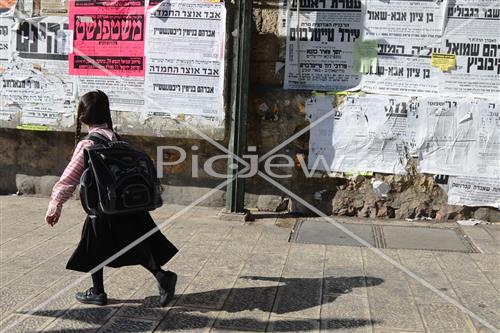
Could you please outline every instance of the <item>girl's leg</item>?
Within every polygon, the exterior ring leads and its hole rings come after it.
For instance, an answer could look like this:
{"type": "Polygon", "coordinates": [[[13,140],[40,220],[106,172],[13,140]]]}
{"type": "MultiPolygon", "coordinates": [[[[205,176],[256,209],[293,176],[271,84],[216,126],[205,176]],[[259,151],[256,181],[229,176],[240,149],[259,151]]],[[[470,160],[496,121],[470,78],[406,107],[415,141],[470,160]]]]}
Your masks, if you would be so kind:
{"type": "Polygon", "coordinates": [[[93,274],[92,275],[93,286],[87,290],[83,292],[78,292],[75,296],[78,301],[85,304],[103,305],[107,305],[107,296],[104,291],[103,278],[103,269],[101,269],[93,274]]]}
{"type": "Polygon", "coordinates": [[[103,274],[103,270],[101,267],[101,269],[91,275],[92,276],[93,286],[93,293],[98,295],[99,294],[104,293],[103,274]]]}
{"type": "Polygon", "coordinates": [[[155,276],[156,280],[161,284],[165,277],[167,273],[168,272],[164,271],[161,267],[158,267],[158,265],[154,263],[148,263],[150,262],[146,263],[143,263],[142,266],[155,276]]]}
{"type": "Polygon", "coordinates": [[[158,282],[159,289],[160,295],[160,305],[163,307],[167,305],[173,298],[175,294],[175,288],[177,279],[177,275],[170,271],[165,271],[155,263],[148,262],[141,265],[153,274],[158,282]]]}

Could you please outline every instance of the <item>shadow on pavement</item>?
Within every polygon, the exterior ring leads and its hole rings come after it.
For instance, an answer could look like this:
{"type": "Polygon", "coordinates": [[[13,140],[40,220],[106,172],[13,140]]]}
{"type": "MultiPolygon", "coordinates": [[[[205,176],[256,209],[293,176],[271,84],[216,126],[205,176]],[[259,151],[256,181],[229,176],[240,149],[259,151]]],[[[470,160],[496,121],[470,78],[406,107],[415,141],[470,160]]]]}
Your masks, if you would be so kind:
{"type": "Polygon", "coordinates": [[[285,278],[253,276],[244,276],[240,278],[255,281],[256,286],[248,287],[216,290],[206,292],[183,294],[179,305],[207,308],[213,308],[230,293],[229,297],[225,302],[223,310],[227,312],[234,313],[249,310],[259,310],[280,315],[303,310],[317,306],[321,304],[321,285],[324,280],[323,295],[329,295],[328,301],[333,302],[339,295],[351,293],[354,288],[361,288],[374,286],[382,284],[384,280],[379,278],[359,276],[353,277],[300,278],[285,278]],[[272,286],[259,286],[260,281],[274,282],[272,286]],[[278,298],[276,306],[271,308],[275,294],[278,298]]]}
{"type": "MultiPolygon", "coordinates": [[[[321,284],[323,283],[323,294],[329,297],[323,297],[323,304],[334,302],[338,297],[352,292],[354,288],[363,288],[380,285],[385,281],[381,278],[360,276],[352,277],[300,278],[285,278],[253,276],[244,276],[240,278],[256,282],[256,287],[222,289],[197,293],[184,294],[176,301],[176,307],[162,309],[158,308],[158,296],[149,296],[144,299],[130,299],[126,300],[110,299],[110,305],[103,307],[92,307],[67,310],[62,317],[66,319],[98,325],[115,310],[120,309],[126,313],[141,313],[145,310],[156,311],[164,311],[165,317],[157,331],[164,332],[175,330],[193,330],[212,326],[214,312],[221,308],[216,304],[224,304],[222,311],[229,313],[258,310],[278,315],[282,315],[303,310],[321,305],[321,284]],[[263,281],[274,282],[272,286],[257,286],[263,281]]],[[[242,317],[236,318],[219,319],[216,325],[219,329],[230,331],[237,327],[248,329],[253,327],[272,328],[272,332],[280,332],[317,330],[317,325],[311,324],[320,320],[310,320],[284,318],[279,320],[262,321],[258,319],[242,317]]],[[[321,318],[322,323],[332,330],[339,329],[348,329],[372,325],[373,321],[369,319],[357,318],[321,318]]],[[[95,332],[95,328],[91,329],[82,328],[75,330],[66,328],[44,331],[49,333],[75,332],[86,333],[95,332]]],[[[61,315],[61,309],[52,311],[38,311],[33,315],[48,317],[57,317],[61,315]]],[[[126,326],[130,324],[119,322],[131,319],[123,317],[115,317],[114,324],[126,326]]],[[[151,327],[134,327],[134,332],[151,332],[151,327]]],[[[140,316],[135,317],[140,320],[140,316]]]]}

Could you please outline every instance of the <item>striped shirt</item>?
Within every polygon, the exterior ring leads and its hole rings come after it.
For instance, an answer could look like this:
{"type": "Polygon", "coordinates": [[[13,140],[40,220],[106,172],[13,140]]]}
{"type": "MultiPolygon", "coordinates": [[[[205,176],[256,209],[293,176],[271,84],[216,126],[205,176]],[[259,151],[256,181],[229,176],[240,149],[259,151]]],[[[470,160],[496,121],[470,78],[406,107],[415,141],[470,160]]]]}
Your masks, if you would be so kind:
{"type": "MultiPolygon", "coordinates": [[[[80,181],[80,178],[84,170],[84,149],[93,145],[94,141],[86,139],[87,140],[82,140],[77,144],[70,162],[66,167],[58,182],[53,187],[51,198],[47,212],[47,216],[60,216],[63,204],[71,197],[80,181]]],[[[112,130],[108,129],[107,124],[102,124],[98,125],[92,125],[89,129],[89,134],[94,133],[98,133],[113,141],[116,141],[116,137],[112,130]]]]}

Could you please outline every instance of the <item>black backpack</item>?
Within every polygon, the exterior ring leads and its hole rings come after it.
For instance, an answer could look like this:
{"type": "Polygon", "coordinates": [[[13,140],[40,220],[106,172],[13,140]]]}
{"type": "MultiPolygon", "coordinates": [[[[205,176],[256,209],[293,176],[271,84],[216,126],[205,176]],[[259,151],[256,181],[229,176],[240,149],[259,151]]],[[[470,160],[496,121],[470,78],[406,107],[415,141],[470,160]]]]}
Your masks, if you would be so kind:
{"type": "Polygon", "coordinates": [[[92,133],[85,138],[91,140],[96,144],[84,149],[84,170],[80,182],[80,198],[84,209],[89,215],[94,216],[105,214],[118,214],[142,211],[150,211],[160,207],[163,203],[161,196],[162,188],[156,173],[156,169],[152,161],[146,153],[133,148],[127,143],[123,141],[111,141],[99,133],[92,133]]]}

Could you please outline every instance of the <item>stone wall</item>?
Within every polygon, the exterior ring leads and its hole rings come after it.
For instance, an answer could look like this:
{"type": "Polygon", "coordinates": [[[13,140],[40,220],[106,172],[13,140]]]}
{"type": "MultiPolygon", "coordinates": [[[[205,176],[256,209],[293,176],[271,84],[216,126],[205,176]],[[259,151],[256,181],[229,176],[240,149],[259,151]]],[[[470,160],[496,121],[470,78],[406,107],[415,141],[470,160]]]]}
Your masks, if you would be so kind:
{"type": "MultiPolygon", "coordinates": [[[[476,218],[492,221],[500,221],[500,211],[490,208],[475,208],[451,206],[447,205],[447,195],[435,182],[432,176],[418,174],[410,167],[409,176],[397,176],[376,174],[370,178],[359,176],[348,179],[327,177],[307,179],[296,169],[293,177],[283,184],[328,214],[351,216],[407,219],[434,218],[439,220],[476,218]],[[390,189],[386,197],[380,197],[374,192],[372,184],[374,180],[383,181],[390,189]]],[[[270,150],[307,125],[304,112],[305,99],[311,95],[306,91],[286,91],[282,89],[284,78],[284,38],[278,35],[278,0],[272,1],[254,1],[254,26],[252,64],[252,120],[255,124],[250,126],[249,140],[257,146],[260,153],[270,150]]],[[[307,158],[309,139],[308,135],[304,135],[286,146],[280,153],[288,154],[296,160],[301,155],[307,158]]],[[[303,210],[298,204],[294,209],[303,210]]]]}

